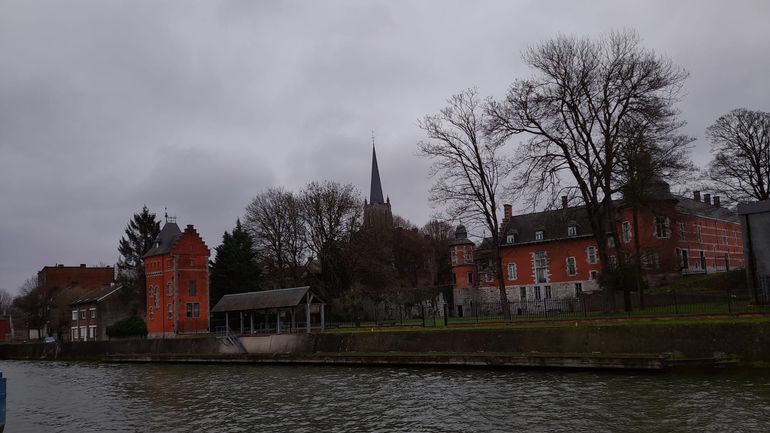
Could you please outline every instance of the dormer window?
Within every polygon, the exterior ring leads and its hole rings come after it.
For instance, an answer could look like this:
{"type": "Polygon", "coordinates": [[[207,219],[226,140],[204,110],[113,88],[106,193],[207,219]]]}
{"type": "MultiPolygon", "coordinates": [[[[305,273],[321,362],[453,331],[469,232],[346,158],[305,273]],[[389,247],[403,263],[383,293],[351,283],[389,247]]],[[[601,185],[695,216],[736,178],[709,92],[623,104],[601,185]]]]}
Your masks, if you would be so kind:
{"type": "Polygon", "coordinates": [[[577,226],[573,225],[569,225],[571,226],[568,226],[568,236],[576,236],[577,234],[577,226]]]}
{"type": "Polygon", "coordinates": [[[543,240],[544,238],[544,230],[536,230],[535,233],[535,240],[543,240]]]}
{"type": "Polygon", "coordinates": [[[508,234],[506,238],[506,243],[510,244],[514,243],[514,236],[512,234],[508,234]]]}

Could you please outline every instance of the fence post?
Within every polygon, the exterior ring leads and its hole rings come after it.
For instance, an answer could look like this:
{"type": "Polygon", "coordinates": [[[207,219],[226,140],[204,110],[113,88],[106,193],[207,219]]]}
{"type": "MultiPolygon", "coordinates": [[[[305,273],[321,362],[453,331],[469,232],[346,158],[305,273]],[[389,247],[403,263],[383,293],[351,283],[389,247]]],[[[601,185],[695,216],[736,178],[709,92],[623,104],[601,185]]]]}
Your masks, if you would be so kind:
{"type": "Polygon", "coordinates": [[[731,313],[732,313],[732,307],[731,294],[729,288],[725,291],[727,292],[728,308],[728,312],[731,313]]]}
{"type": "Polygon", "coordinates": [[[448,327],[448,313],[449,311],[448,304],[444,303],[444,327],[448,327]]]}
{"type": "Polygon", "coordinates": [[[677,298],[676,294],[676,290],[673,290],[673,297],[675,309],[675,314],[679,314],[677,298]]]}
{"type": "Polygon", "coordinates": [[[421,315],[422,327],[425,327],[425,312],[424,305],[421,304],[420,306],[421,308],[421,315]]]}
{"type": "Polygon", "coordinates": [[[581,294],[580,298],[582,305],[584,314],[584,318],[587,318],[587,297],[585,294],[581,294]]]}

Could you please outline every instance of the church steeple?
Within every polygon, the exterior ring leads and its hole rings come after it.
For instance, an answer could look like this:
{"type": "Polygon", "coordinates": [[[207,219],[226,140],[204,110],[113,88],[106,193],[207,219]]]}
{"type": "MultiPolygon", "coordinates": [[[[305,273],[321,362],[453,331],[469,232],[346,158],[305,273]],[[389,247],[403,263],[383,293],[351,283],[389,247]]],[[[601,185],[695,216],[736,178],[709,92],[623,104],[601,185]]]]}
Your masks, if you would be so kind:
{"type": "Polygon", "coordinates": [[[370,204],[383,204],[385,203],[383,195],[381,183],[374,144],[374,139],[372,135],[372,143],[373,147],[372,160],[371,183],[370,198],[370,204]]]}

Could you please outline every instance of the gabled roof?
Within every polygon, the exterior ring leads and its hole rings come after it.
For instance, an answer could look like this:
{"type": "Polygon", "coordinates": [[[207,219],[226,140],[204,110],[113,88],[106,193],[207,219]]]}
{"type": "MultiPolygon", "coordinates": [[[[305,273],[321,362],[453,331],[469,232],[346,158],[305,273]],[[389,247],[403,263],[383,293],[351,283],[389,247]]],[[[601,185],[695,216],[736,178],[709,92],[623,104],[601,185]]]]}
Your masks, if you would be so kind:
{"type": "Polygon", "coordinates": [[[171,249],[178,238],[181,236],[182,232],[176,223],[171,222],[167,222],[161,230],[157,238],[154,240],[152,248],[145,253],[143,257],[150,257],[168,253],[171,249]]]}
{"type": "Polygon", "coordinates": [[[70,305],[77,305],[87,303],[96,302],[100,302],[110,296],[118,292],[123,286],[117,284],[116,285],[108,286],[87,292],[80,296],[70,303],[70,305]]]}
{"type": "Polygon", "coordinates": [[[310,291],[310,286],[289,288],[225,295],[220,300],[210,311],[214,312],[243,311],[294,307],[299,305],[310,291]]]}
{"type": "MultiPolygon", "coordinates": [[[[531,242],[535,242],[535,231],[544,230],[543,240],[551,240],[572,237],[593,236],[592,230],[586,209],[582,206],[564,208],[512,216],[504,226],[504,235],[515,235],[517,244],[531,242]],[[568,236],[568,227],[573,225],[577,227],[576,235],[568,236]]],[[[501,239],[502,245],[508,244],[506,236],[501,239]]]]}

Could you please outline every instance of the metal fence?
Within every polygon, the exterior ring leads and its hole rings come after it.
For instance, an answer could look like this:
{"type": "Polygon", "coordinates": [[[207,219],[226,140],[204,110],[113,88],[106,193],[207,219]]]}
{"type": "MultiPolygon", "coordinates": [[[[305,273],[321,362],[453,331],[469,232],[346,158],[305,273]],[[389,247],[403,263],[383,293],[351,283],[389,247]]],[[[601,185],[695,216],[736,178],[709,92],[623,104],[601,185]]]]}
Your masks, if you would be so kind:
{"type": "Polygon", "coordinates": [[[724,291],[689,293],[670,292],[666,293],[651,293],[640,296],[638,292],[631,295],[631,309],[626,310],[622,293],[615,293],[612,298],[603,293],[582,294],[578,297],[563,299],[546,299],[509,302],[507,309],[500,303],[471,302],[463,308],[463,317],[451,317],[450,323],[461,321],[505,321],[551,319],[573,319],[597,317],[695,315],[756,313],[770,313],[770,305],[766,302],[756,302],[751,291],[724,291]]]}

